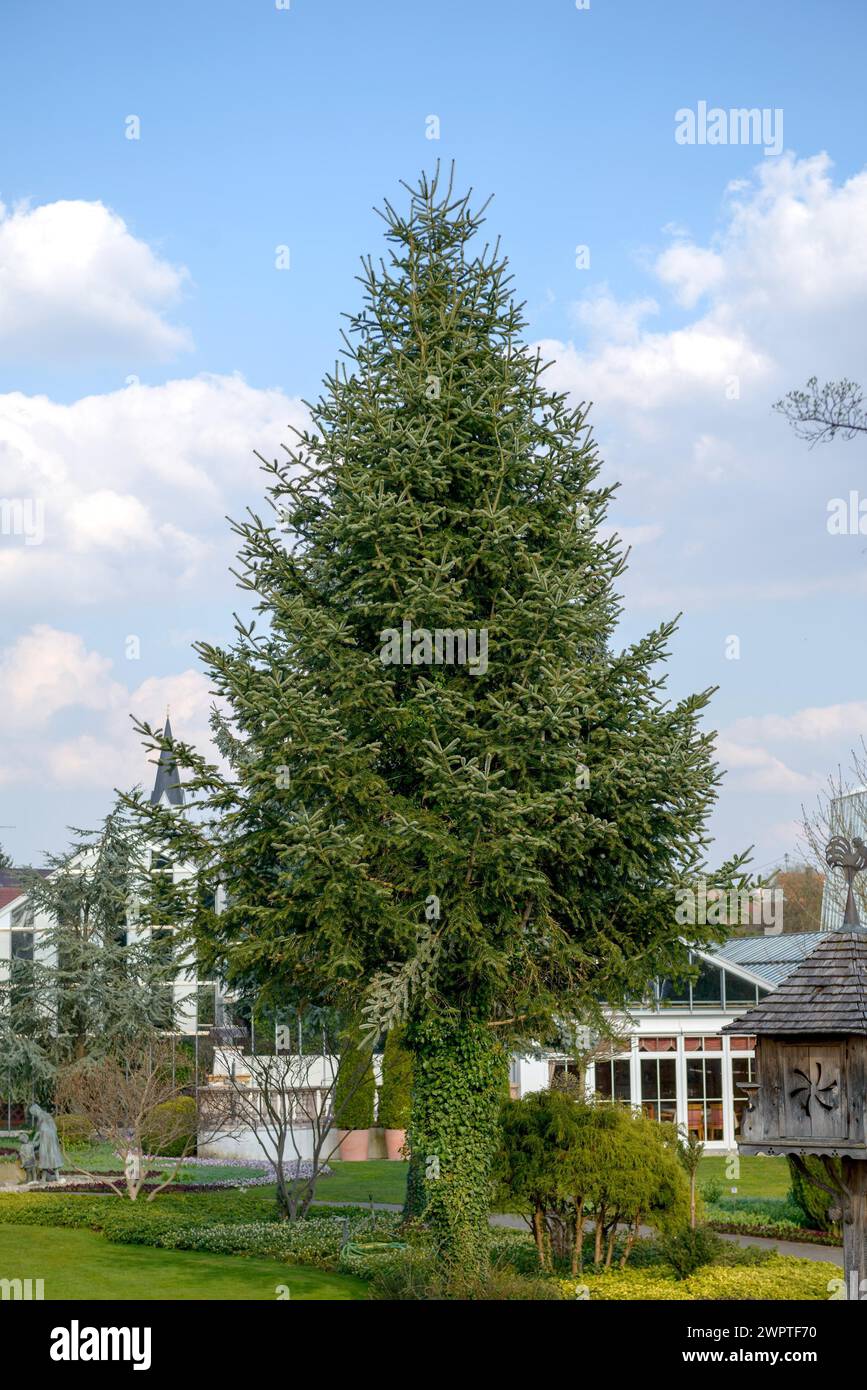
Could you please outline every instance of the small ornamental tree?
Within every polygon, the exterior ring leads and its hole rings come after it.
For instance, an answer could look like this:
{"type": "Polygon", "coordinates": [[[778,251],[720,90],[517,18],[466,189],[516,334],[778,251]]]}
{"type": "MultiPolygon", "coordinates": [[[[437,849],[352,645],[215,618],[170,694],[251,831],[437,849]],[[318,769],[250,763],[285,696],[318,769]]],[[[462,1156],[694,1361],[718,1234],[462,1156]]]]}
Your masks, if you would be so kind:
{"type": "MultiPolygon", "coordinates": [[[[230,905],[218,917],[195,909],[202,952],[224,973],[295,999],[362,1007],[374,1034],[403,1021],[415,1064],[410,1141],[426,1214],[447,1264],[470,1277],[485,1267],[490,1184],[510,1048],[551,1038],[558,1016],[593,1016],[601,996],[616,1004],[642,991],[652,974],[682,973],[687,961],[674,917],[674,891],[700,872],[728,887],[740,860],[712,875],[704,866],[705,824],[717,791],[712,734],[699,728],[711,691],[668,701],[661,670],[676,625],[670,621],[620,651],[615,646],[624,550],[604,522],[613,487],[603,484],[586,410],[547,385],[541,356],[521,343],[525,324],[500,248],[475,241],[484,217],[437,174],[410,188],[407,212],[385,205],[386,264],[362,263],[363,306],[349,318],[345,362],[328,375],[309,427],[281,459],[265,460],[269,513],[239,521],[239,582],[257,612],[239,620],[232,648],[197,647],[225,711],[217,726],[230,773],[141,724],[152,747],[171,748],[183,770],[189,817],[142,806],[156,836],[198,869],[200,882],[224,882],[230,905]]],[[[698,926],[696,941],[716,939],[720,928],[698,926]]]]}
{"type": "Polygon", "coordinates": [[[405,1130],[409,1124],[412,1082],[412,1055],[404,1045],[401,1028],[397,1027],[390,1031],[386,1039],[382,1061],[382,1084],[379,1095],[378,1122],[383,1128],[405,1130]]]}
{"type": "Polygon", "coordinates": [[[625,1267],[642,1224],[653,1225],[666,1233],[685,1224],[689,1208],[688,1185],[677,1157],[676,1144],[666,1128],[623,1107],[580,1103],[563,1091],[553,1090],[533,1094],[505,1105],[502,1118],[503,1137],[497,1171],[501,1199],[530,1207],[533,1233],[541,1268],[551,1268],[552,1262],[569,1263],[573,1274],[581,1271],[584,1220],[594,1220],[594,1258],[597,1265],[611,1266],[618,1231],[625,1237],[619,1267],[625,1267]]]}
{"type": "MultiPolygon", "coordinates": [[[[841,1202],[839,1193],[834,1193],[827,1179],[822,1161],[812,1156],[788,1156],[788,1163],[791,1183],[790,1196],[803,1213],[809,1225],[819,1230],[839,1232],[841,1220],[841,1202]]],[[[838,1158],[834,1161],[835,1177],[842,1182],[841,1164],[838,1158]]]]}
{"type": "Polygon", "coordinates": [[[505,1103],[502,1113],[502,1143],[496,1170],[499,1206],[529,1205],[531,1212],[531,1226],[541,1269],[550,1269],[553,1260],[569,1260],[572,1275],[580,1272],[586,1203],[585,1190],[590,1171],[589,1150],[594,1112],[561,1089],[551,1089],[505,1103]]]}
{"type": "Polygon", "coordinates": [[[128,1047],[123,1056],[104,1055],[68,1063],[58,1072],[56,1097],[59,1109],[83,1118],[89,1133],[111,1145],[123,1164],[124,1179],[93,1173],[76,1162],[74,1153],[70,1156],[73,1168],[135,1202],[153,1174],[161,1174],[145,1198],[149,1203],[175,1179],[185,1159],[195,1152],[197,1137],[206,1142],[213,1130],[220,1133],[225,1125],[225,1115],[218,1116],[212,1104],[206,1114],[193,1097],[184,1095],[173,1073],[173,1052],[169,1041],[139,1042],[128,1047]],[[166,1167],[153,1164],[147,1153],[154,1148],[175,1160],[166,1167]]]}
{"type": "Polygon", "coordinates": [[[27,923],[35,933],[29,958],[12,961],[8,972],[0,968],[0,1049],[12,1096],[49,1098],[59,1068],[77,1060],[115,1054],[173,1029],[176,1010],[172,987],[178,968],[176,939],[150,933],[149,926],[163,927],[170,919],[152,909],[165,876],[151,875],[143,838],[121,801],[117,803],[96,831],[73,830],[73,844],[61,854],[47,856],[47,873],[22,871],[27,923]]]}
{"type": "Polygon", "coordinates": [[[375,1095],[375,1080],[371,1047],[359,1039],[356,1031],[350,1030],[343,1035],[334,1096],[334,1119],[337,1127],[346,1130],[368,1130],[374,1123],[375,1095]]]}

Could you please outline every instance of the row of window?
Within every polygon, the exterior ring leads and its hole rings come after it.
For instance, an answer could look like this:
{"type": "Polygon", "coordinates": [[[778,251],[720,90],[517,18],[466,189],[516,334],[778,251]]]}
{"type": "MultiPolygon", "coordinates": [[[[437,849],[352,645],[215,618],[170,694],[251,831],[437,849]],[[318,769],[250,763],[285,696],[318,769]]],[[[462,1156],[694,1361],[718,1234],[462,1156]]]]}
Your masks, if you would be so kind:
{"type": "MultiPolygon", "coordinates": [[[[640,1062],[640,1095],[633,1098],[631,1084],[631,1061],[625,1057],[595,1062],[596,1096],[603,1101],[630,1104],[635,1101],[647,1116],[661,1122],[677,1123],[677,1062],[675,1058],[643,1056],[640,1062]]],[[[687,1128],[690,1134],[702,1142],[724,1141],[722,1057],[688,1056],[686,1060],[686,1099],[687,1128]]],[[[748,1100],[738,1089],[741,1083],[755,1080],[755,1062],[752,1056],[740,1055],[730,1059],[733,1098],[735,1135],[740,1135],[742,1114],[748,1100]]]]}
{"type": "Polygon", "coordinates": [[[700,958],[691,956],[691,962],[699,967],[697,978],[693,982],[665,977],[655,982],[654,996],[657,1006],[662,1009],[671,1008],[687,1009],[691,1012],[708,1008],[725,1009],[747,1004],[754,1004],[769,991],[750,983],[735,973],[700,958]]]}

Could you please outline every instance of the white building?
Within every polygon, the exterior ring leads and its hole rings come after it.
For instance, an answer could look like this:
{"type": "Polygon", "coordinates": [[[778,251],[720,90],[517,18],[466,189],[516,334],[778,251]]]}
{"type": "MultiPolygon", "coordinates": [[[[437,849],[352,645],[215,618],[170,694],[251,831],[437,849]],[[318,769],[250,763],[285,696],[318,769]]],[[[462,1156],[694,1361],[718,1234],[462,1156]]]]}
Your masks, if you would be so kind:
{"type": "MultiPolygon", "coordinates": [[[[603,1101],[626,1103],[659,1120],[674,1123],[706,1144],[708,1152],[734,1151],[746,1096],[738,1090],[739,1083],[754,1081],[754,1037],[723,1035],[721,1029],[783,981],[807,955],[816,941],[816,932],[785,935],[738,937],[711,951],[692,951],[692,958],[701,970],[694,985],[667,980],[655,982],[652,1000],[610,1017],[622,1042],[609,1056],[589,1064],[586,1081],[588,1092],[603,1101]]],[[[540,1057],[514,1057],[511,1067],[512,1094],[521,1096],[547,1087],[556,1073],[569,1068],[565,1055],[546,1054],[540,1057]]]]}
{"type": "MultiPolygon", "coordinates": [[[[20,875],[12,871],[0,871],[0,979],[7,975],[11,962],[41,960],[50,964],[49,949],[43,938],[50,925],[50,919],[30,906],[20,875]]],[[[215,986],[196,981],[189,961],[180,961],[172,990],[177,1034],[194,1036],[217,1022],[220,1002],[215,986]]],[[[185,802],[175,759],[163,751],[158,761],[151,803],[182,808],[185,802]]],[[[22,1106],[13,1106],[4,1085],[2,1062],[0,1057],[0,1130],[12,1128],[23,1122],[22,1106]]],[[[144,932],[149,932],[156,938],[171,932],[171,928],[138,926],[135,903],[130,903],[126,924],[122,931],[127,940],[134,941],[144,932]]],[[[155,850],[150,850],[151,866],[179,881],[188,873],[183,866],[171,864],[155,850]]],[[[166,732],[171,738],[171,727],[167,716],[166,732]]]]}

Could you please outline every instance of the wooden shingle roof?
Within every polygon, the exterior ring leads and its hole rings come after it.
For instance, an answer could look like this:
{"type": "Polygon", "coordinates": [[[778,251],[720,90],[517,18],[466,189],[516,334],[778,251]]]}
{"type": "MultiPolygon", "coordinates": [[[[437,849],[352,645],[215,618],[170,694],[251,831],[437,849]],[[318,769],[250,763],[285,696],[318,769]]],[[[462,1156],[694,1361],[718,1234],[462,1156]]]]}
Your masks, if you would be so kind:
{"type": "Polygon", "coordinates": [[[867,1034],[867,930],[822,932],[819,942],[804,961],[772,992],[756,1006],[725,1027],[724,1032],[772,1035],[795,1034],[867,1034]]]}

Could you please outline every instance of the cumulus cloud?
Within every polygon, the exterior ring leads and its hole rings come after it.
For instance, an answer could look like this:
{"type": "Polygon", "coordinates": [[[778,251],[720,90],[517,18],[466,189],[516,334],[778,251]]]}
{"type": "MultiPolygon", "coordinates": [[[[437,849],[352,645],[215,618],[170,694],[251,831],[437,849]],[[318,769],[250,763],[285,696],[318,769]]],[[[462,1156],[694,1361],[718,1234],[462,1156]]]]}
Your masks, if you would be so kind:
{"type": "Polygon", "coordinates": [[[155,773],[133,730],[130,715],[136,715],[159,727],[170,705],[175,734],[211,754],[208,717],[213,701],[205,674],[193,669],[163,676],[150,676],[135,685],[120,678],[112,660],[89,648],[80,634],[40,624],[21,635],[0,651],[0,678],[6,699],[0,741],[0,782],[10,787],[65,785],[100,788],[108,794],[114,786],[149,785],[155,773]]]}
{"type": "Polygon", "coordinates": [[[790,767],[780,758],[765,748],[739,744],[730,738],[722,737],[717,740],[716,751],[719,762],[729,773],[736,774],[741,786],[751,791],[771,793],[809,793],[817,790],[821,783],[814,776],[802,773],[790,767]]]}
{"type": "Polygon", "coordinates": [[[34,207],[22,203],[10,211],[0,203],[0,357],[45,361],[141,359],[168,360],[192,346],[188,331],[169,322],[165,313],[178,301],[189,276],[184,268],[171,265],[130,232],[122,218],[99,202],[65,200],[34,207]]]}
{"type": "Polygon", "coordinates": [[[822,707],[808,707],[788,715],[770,714],[740,719],[732,725],[732,737],[753,741],[783,740],[801,743],[814,743],[842,738],[856,739],[862,735],[867,736],[867,701],[853,701],[822,707]]]}
{"type": "Polygon", "coordinates": [[[4,496],[33,498],[39,501],[44,528],[43,544],[33,545],[12,537],[0,548],[0,592],[40,615],[68,607],[146,595],[151,599],[225,575],[235,547],[225,516],[238,513],[262,497],[263,483],[253,449],[272,457],[292,426],[300,427],[306,419],[305,407],[276,389],[255,389],[238,376],[201,376],[153,386],[134,385],[105,395],[85,397],[68,405],[15,392],[0,397],[0,474],[4,496]]]}
{"type": "Polygon", "coordinates": [[[717,231],[702,245],[679,227],[668,229],[669,244],[645,261],[651,293],[619,304],[603,284],[572,309],[584,339],[541,342],[552,386],[593,403],[593,424],[611,475],[624,483],[613,507],[628,509],[629,524],[655,524],[683,542],[676,551],[645,546],[625,581],[628,601],[652,608],[671,602],[734,607],[747,598],[789,602],[824,593],[854,596],[862,587],[850,554],[828,540],[827,501],[859,483],[852,474],[853,455],[826,451],[819,467],[771,407],[774,401],[815,373],[824,378],[856,376],[867,352],[867,171],[837,182],[827,154],[799,160],[790,155],[760,163],[753,176],[727,189],[717,231]],[[699,553],[705,559],[700,571],[691,560],[699,553]]]}

